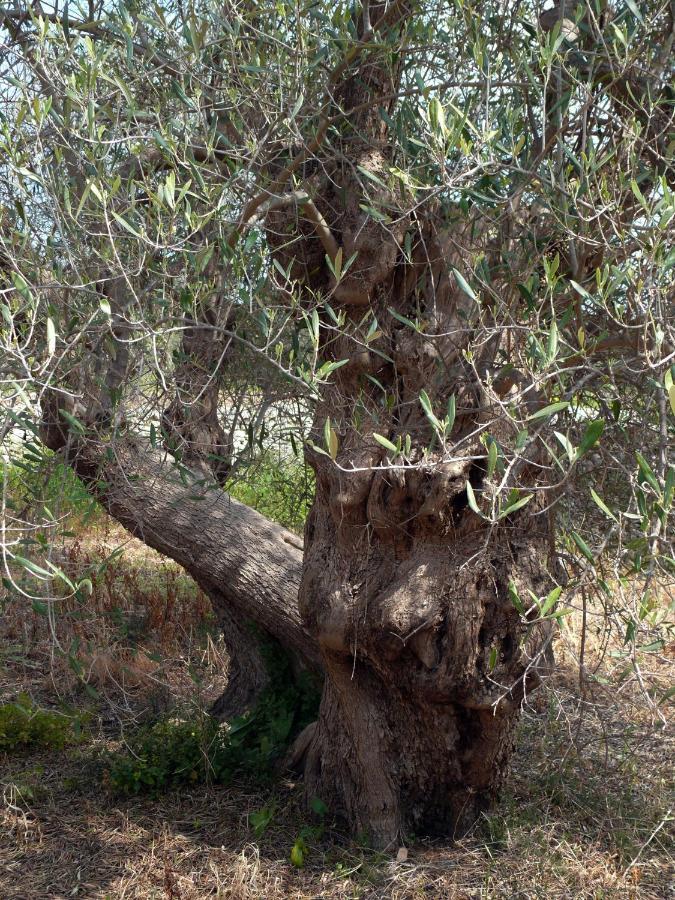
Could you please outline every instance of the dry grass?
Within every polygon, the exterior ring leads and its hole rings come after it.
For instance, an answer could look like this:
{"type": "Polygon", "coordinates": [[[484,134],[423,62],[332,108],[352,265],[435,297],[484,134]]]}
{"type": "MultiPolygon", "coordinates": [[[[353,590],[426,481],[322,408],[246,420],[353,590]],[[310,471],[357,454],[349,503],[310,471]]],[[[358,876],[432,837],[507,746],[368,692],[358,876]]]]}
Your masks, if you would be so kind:
{"type": "MultiPolygon", "coordinates": [[[[95,711],[93,738],[86,744],[60,752],[4,759],[0,784],[0,899],[70,897],[181,900],[201,898],[373,898],[464,898],[643,898],[649,900],[673,896],[673,743],[659,718],[644,701],[643,688],[661,691],[672,684],[673,659],[656,653],[641,678],[611,679],[618,657],[607,656],[601,637],[586,641],[586,677],[580,681],[575,661],[579,640],[579,619],[571,618],[558,645],[559,670],[525,710],[514,767],[501,807],[456,846],[411,839],[406,860],[370,852],[332,823],[311,844],[305,867],[297,870],[289,861],[291,847],[308,820],[296,785],[284,782],[265,792],[252,784],[194,788],[154,798],[113,799],[102,792],[96,766],[97,754],[115,745],[122,725],[175,703],[202,706],[223,687],[225,659],[213,637],[208,602],[177,569],[134,542],[108,572],[95,580],[95,592],[85,608],[65,604],[56,635],[82,667],[53,652],[54,638],[44,617],[11,604],[0,627],[2,681],[0,694],[9,697],[25,689],[43,705],[65,699],[95,711]],[[262,808],[274,810],[268,829],[257,840],[248,816],[262,808]],[[593,673],[609,679],[606,686],[591,679],[593,673]]],[[[114,530],[64,548],[64,562],[73,567],[93,565],[123,537],[114,530]]]]}
{"type": "Polygon", "coordinates": [[[33,611],[23,597],[9,601],[0,620],[0,662],[7,676],[0,684],[0,698],[23,690],[45,706],[60,702],[80,704],[93,700],[97,713],[104,712],[109,722],[126,723],[164,711],[177,703],[193,702],[203,706],[220,694],[226,685],[227,654],[219,638],[210,601],[181,569],[107,521],[74,540],[67,540],[57,550],[54,561],[73,579],[89,576],[93,584],[92,594],[56,601],[53,619],[33,611]]]}

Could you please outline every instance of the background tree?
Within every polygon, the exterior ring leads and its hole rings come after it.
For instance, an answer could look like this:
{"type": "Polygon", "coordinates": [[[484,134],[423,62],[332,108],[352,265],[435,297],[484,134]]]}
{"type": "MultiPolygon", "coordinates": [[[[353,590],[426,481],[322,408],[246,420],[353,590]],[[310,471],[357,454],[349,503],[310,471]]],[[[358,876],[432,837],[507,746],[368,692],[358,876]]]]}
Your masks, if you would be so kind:
{"type": "MultiPolygon", "coordinates": [[[[23,428],[63,455],[112,515],[143,540],[185,565],[218,607],[233,655],[231,683],[220,709],[227,714],[251,703],[267,677],[247,620],[278,639],[301,663],[325,674],[320,716],[297,747],[307,790],[385,845],[407,827],[462,831],[493,800],[504,777],[520,705],[551,665],[551,640],[566,607],[596,591],[623,624],[632,669],[639,679],[639,648],[662,622],[651,593],[656,577],[674,568],[666,529],[675,480],[667,449],[675,412],[672,274],[672,4],[663,3],[520,5],[416,2],[299,6],[281,1],[269,4],[124,5],[85,9],[17,6],[3,10],[2,342],[6,437],[23,428]],[[227,496],[223,488],[242,471],[274,421],[315,471],[316,490],[303,541],[227,496]],[[642,582],[636,609],[624,603],[621,579],[630,573],[642,582]]],[[[7,577],[25,563],[17,548],[26,526],[7,511],[3,546],[7,577]]],[[[39,527],[53,532],[58,517],[43,509],[39,527]]],[[[33,575],[58,578],[47,558],[33,575]]]]}

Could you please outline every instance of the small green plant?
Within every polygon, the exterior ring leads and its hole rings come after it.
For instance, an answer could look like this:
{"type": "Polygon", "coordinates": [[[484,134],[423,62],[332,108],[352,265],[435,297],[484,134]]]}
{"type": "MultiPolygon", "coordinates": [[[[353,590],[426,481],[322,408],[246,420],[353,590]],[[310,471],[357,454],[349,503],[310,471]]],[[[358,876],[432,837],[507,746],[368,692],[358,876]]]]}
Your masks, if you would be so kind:
{"type": "Polygon", "coordinates": [[[0,705],[0,753],[12,753],[37,748],[59,750],[82,739],[83,718],[37,708],[26,694],[20,694],[16,701],[0,705]]]}
{"type": "Polygon", "coordinates": [[[303,868],[308,849],[307,845],[302,834],[296,840],[290,852],[290,860],[293,865],[298,868],[303,868]]]}
{"type": "Polygon", "coordinates": [[[312,811],[318,820],[316,824],[303,826],[296,839],[290,853],[290,859],[292,864],[298,868],[302,868],[310,851],[310,843],[318,841],[323,837],[325,829],[325,818],[328,812],[326,804],[319,797],[314,797],[310,804],[312,811]]]}
{"type": "Polygon", "coordinates": [[[223,725],[216,719],[203,713],[185,720],[166,719],[140,729],[128,740],[124,749],[108,756],[104,771],[104,782],[114,793],[131,794],[146,790],[155,792],[185,784],[199,782],[226,783],[236,774],[254,776],[258,782],[273,778],[276,763],[282,756],[295,735],[316,717],[320,695],[319,689],[309,674],[294,676],[289,659],[279,646],[271,642],[265,645],[265,653],[271,684],[261,695],[255,708],[250,712],[223,725]]]}
{"type": "Polygon", "coordinates": [[[274,805],[267,805],[249,814],[249,821],[253,829],[256,838],[260,838],[272,821],[275,813],[275,809],[274,805]]]}
{"type": "Polygon", "coordinates": [[[267,452],[250,464],[243,477],[238,476],[228,488],[232,496],[282,525],[299,533],[302,532],[313,494],[313,474],[310,468],[297,460],[283,460],[267,452]]]}
{"type": "Polygon", "coordinates": [[[56,517],[69,528],[91,525],[102,517],[102,510],[73,471],[42,445],[32,441],[23,441],[19,453],[10,457],[11,461],[0,466],[0,488],[6,493],[8,506],[14,509],[29,507],[54,524],[56,517]]]}
{"type": "Polygon", "coordinates": [[[214,718],[204,716],[196,720],[166,719],[141,729],[128,741],[124,750],[109,755],[104,766],[104,784],[115,794],[134,794],[144,791],[155,793],[176,786],[209,780],[220,781],[223,773],[223,759],[228,740],[226,732],[214,718]]]}

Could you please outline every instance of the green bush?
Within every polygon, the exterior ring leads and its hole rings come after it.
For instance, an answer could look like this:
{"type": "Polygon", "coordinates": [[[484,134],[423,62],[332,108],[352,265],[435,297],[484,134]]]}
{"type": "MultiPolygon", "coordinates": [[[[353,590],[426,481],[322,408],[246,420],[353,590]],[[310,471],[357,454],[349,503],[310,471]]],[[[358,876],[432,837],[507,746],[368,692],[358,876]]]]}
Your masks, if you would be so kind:
{"type": "Polygon", "coordinates": [[[290,733],[289,717],[284,718],[281,728],[279,722],[284,714],[275,717],[274,723],[261,723],[259,709],[252,713],[223,726],[213,717],[205,715],[187,719],[164,719],[140,729],[128,739],[123,749],[108,756],[105,764],[103,778],[104,784],[115,794],[133,794],[146,791],[156,793],[183,785],[208,782],[219,784],[227,783],[236,773],[254,775],[264,780],[270,776],[272,769],[271,763],[280,751],[281,746],[277,739],[290,733]]]}
{"type": "Polygon", "coordinates": [[[128,741],[124,750],[108,755],[104,770],[104,784],[116,794],[132,794],[144,791],[158,793],[167,788],[203,781],[210,776],[215,781],[220,780],[222,756],[227,742],[227,735],[214,719],[205,716],[202,720],[182,721],[173,719],[161,721],[141,729],[128,741]]]}
{"type": "Polygon", "coordinates": [[[201,782],[225,784],[236,774],[254,777],[263,781],[272,777],[275,763],[283,754],[294,737],[310,722],[316,718],[320,696],[319,687],[308,673],[294,677],[288,657],[278,646],[270,644],[265,648],[271,683],[251,712],[222,726],[214,717],[203,714],[185,720],[165,719],[140,729],[126,742],[125,748],[108,755],[104,768],[103,783],[115,794],[133,794],[143,791],[157,793],[170,788],[201,782]]]}
{"type": "Polygon", "coordinates": [[[270,453],[266,453],[249,465],[244,473],[240,472],[227,488],[234,498],[255,509],[263,515],[296,532],[302,532],[313,494],[313,472],[299,460],[283,460],[270,453]]]}
{"type": "Polygon", "coordinates": [[[9,753],[37,748],[57,750],[82,739],[82,717],[67,715],[51,711],[42,710],[35,706],[27,695],[21,693],[16,701],[0,705],[0,752],[9,753]]]}

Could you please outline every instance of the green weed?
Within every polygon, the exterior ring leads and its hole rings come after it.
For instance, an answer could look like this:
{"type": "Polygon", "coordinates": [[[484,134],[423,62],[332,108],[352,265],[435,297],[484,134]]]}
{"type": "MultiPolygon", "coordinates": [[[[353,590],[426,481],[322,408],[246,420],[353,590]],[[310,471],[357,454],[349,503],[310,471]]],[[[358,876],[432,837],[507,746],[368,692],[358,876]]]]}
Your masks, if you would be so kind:
{"type": "Polygon", "coordinates": [[[177,786],[202,782],[210,778],[214,781],[220,781],[223,773],[223,759],[227,744],[227,735],[216,720],[204,716],[202,720],[183,721],[167,719],[141,729],[128,741],[125,750],[109,755],[104,765],[103,781],[105,786],[116,794],[134,794],[145,791],[155,793],[177,786]]]}
{"type": "Polygon", "coordinates": [[[266,830],[272,821],[276,810],[274,805],[267,805],[249,814],[249,822],[253,829],[256,838],[259,839],[266,830]]]}
{"type": "Polygon", "coordinates": [[[74,472],[49,450],[34,442],[27,442],[22,445],[21,454],[13,458],[11,462],[0,465],[0,488],[6,493],[8,508],[16,510],[30,509],[35,517],[52,523],[59,519],[72,528],[82,528],[103,517],[103,510],[74,472]]]}
{"type": "Polygon", "coordinates": [[[70,744],[76,743],[82,739],[82,730],[83,718],[40,709],[34,705],[26,694],[20,694],[15,702],[6,703],[0,706],[0,752],[11,753],[33,749],[46,749],[59,750],[70,744]]]}
{"type": "Polygon", "coordinates": [[[307,673],[295,678],[288,656],[277,646],[270,643],[265,646],[266,661],[270,672],[270,685],[262,694],[253,710],[223,726],[214,718],[204,713],[185,720],[165,719],[140,729],[128,741],[125,749],[109,755],[104,770],[104,783],[115,793],[132,794],[147,790],[155,793],[181,785],[202,782],[225,784],[236,774],[254,777],[259,781],[272,780],[276,765],[295,735],[316,717],[320,693],[318,687],[307,673]]]}
{"type": "Polygon", "coordinates": [[[268,453],[260,456],[243,474],[239,472],[228,489],[234,498],[257,510],[261,514],[298,533],[302,531],[314,492],[313,474],[310,468],[299,461],[283,461],[268,453]]]}

